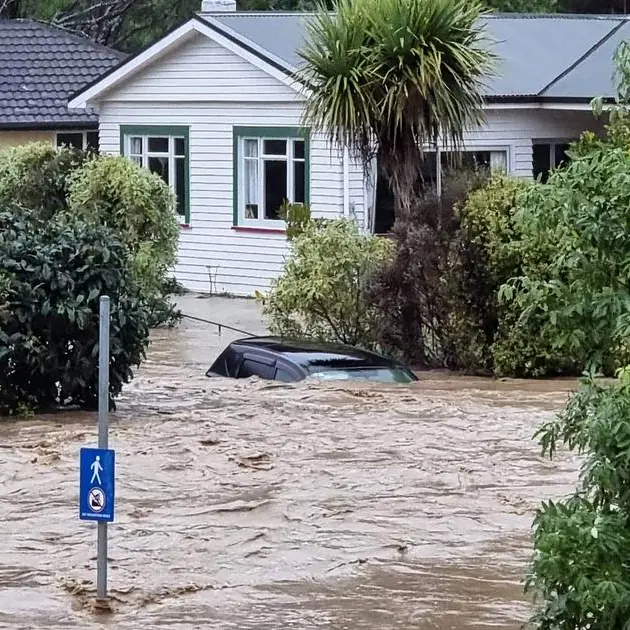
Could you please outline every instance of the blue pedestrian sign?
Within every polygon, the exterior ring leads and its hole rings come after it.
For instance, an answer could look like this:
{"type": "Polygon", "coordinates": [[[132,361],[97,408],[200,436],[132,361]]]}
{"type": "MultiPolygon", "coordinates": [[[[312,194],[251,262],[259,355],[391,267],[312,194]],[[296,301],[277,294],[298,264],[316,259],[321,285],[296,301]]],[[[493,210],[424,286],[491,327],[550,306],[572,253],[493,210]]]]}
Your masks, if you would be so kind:
{"type": "Polygon", "coordinates": [[[110,522],[114,521],[115,479],[115,451],[111,449],[80,448],[80,489],[79,512],[80,519],[110,522]]]}

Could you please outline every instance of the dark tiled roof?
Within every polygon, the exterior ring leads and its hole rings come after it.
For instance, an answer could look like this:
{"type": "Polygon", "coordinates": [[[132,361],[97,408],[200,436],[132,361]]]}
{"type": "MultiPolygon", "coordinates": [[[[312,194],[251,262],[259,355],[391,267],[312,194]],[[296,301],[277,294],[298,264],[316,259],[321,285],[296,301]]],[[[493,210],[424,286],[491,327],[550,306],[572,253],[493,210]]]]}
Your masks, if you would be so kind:
{"type": "Polygon", "coordinates": [[[98,117],[93,114],[82,112],[68,112],[66,105],[71,95],[120,62],[125,55],[111,49],[98,45],[83,37],[31,20],[0,20],[0,128],[71,126],[97,122],[98,117]]]}
{"type": "MultiPolygon", "coordinates": [[[[542,15],[499,14],[489,16],[485,23],[487,31],[499,60],[496,75],[487,82],[486,96],[490,98],[509,99],[537,98],[589,100],[596,96],[612,97],[615,93],[613,82],[613,52],[620,41],[630,37],[630,24],[625,17],[584,15],[542,15]]],[[[260,13],[226,12],[199,16],[244,43],[252,45],[257,52],[281,63],[288,72],[294,71],[301,63],[298,52],[305,42],[305,23],[311,14],[271,12],[260,13]]]]}

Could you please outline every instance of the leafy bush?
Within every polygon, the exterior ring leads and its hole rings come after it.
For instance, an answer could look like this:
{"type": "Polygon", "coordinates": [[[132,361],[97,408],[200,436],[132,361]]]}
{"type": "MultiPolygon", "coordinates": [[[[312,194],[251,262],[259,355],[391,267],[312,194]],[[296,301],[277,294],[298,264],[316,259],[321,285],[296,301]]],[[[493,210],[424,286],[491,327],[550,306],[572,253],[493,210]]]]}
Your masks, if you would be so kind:
{"type": "Polygon", "coordinates": [[[457,208],[466,198],[468,194],[486,181],[486,174],[461,171],[453,171],[445,177],[442,196],[438,199],[433,192],[426,194],[407,218],[396,220],[393,230],[395,254],[375,275],[369,289],[369,301],[375,313],[375,337],[380,347],[403,358],[412,364],[430,367],[466,367],[476,369],[487,362],[483,355],[488,354],[482,329],[471,319],[474,314],[466,302],[471,300],[483,302],[487,293],[484,258],[482,248],[464,243],[461,237],[457,208]]]}
{"type": "Polygon", "coordinates": [[[47,143],[36,143],[0,152],[0,206],[12,203],[18,203],[46,221],[61,212],[74,217],[82,217],[90,224],[98,222],[115,230],[132,254],[134,273],[152,310],[152,325],[171,322],[178,316],[167,296],[170,292],[169,275],[176,258],[178,235],[177,221],[174,212],[174,199],[170,189],[158,176],[122,157],[98,156],[70,149],[56,149],[47,143]]]}
{"type": "Polygon", "coordinates": [[[81,151],[69,149],[58,150],[48,143],[33,143],[22,146],[10,148],[0,152],[0,207],[5,207],[9,204],[19,204],[35,212],[43,219],[51,219],[57,212],[66,210],[70,184],[69,175],[82,167],[89,155],[81,151]]]}
{"type": "Polygon", "coordinates": [[[96,407],[98,392],[98,315],[100,294],[111,296],[111,339],[110,394],[113,398],[132,377],[131,366],[140,364],[149,338],[149,309],[129,267],[128,250],[115,231],[107,227],[63,214],[44,220],[31,211],[13,207],[0,209],[0,413],[12,413],[20,409],[43,410],[65,404],[96,407]]]}
{"type": "Polygon", "coordinates": [[[263,311],[269,321],[269,328],[273,335],[307,337],[373,348],[372,324],[375,314],[365,300],[365,287],[370,277],[389,254],[392,246],[387,239],[361,234],[355,222],[340,219],[322,222],[310,221],[291,242],[291,253],[281,277],[273,281],[270,292],[264,301],[263,311]]]}
{"type": "Polygon", "coordinates": [[[585,628],[618,629],[627,628],[630,617],[630,568],[627,559],[630,548],[630,370],[620,371],[617,382],[612,385],[600,385],[590,376],[584,380],[581,390],[573,395],[559,417],[541,427],[538,433],[544,453],[552,457],[560,443],[583,455],[587,459],[580,472],[580,483],[574,495],[566,501],[543,503],[534,522],[534,542],[535,552],[527,582],[527,590],[534,595],[538,610],[532,620],[534,627],[540,630],[560,628],[585,628]]]}
{"type": "Polygon", "coordinates": [[[69,211],[90,220],[100,220],[103,224],[114,226],[133,253],[136,278],[141,285],[147,299],[153,304],[155,313],[154,324],[162,323],[164,317],[173,312],[165,297],[168,275],[176,260],[179,229],[174,211],[175,201],[173,193],[160,177],[151,173],[124,157],[102,156],[86,163],[83,167],[72,174],[68,202],[69,211]]]}
{"type": "Polygon", "coordinates": [[[548,251],[547,263],[531,268],[525,266],[523,276],[506,284],[502,291],[503,299],[516,305],[521,315],[520,320],[527,327],[531,321],[536,322],[542,336],[551,342],[554,354],[577,371],[592,363],[610,375],[618,367],[630,362],[629,348],[626,341],[630,335],[630,289],[627,284],[630,267],[630,212],[630,153],[626,150],[603,144],[575,157],[568,166],[553,173],[546,185],[533,187],[524,198],[518,218],[525,242],[530,247],[539,247],[548,251]]]}

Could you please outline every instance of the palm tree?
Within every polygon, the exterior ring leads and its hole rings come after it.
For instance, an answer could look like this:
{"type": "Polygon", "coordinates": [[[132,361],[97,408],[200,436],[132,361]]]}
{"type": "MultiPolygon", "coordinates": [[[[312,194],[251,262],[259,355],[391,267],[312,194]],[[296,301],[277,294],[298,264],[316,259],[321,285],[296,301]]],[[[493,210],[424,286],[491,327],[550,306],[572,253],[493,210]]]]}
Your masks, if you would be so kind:
{"type": "Polygon", "coordinates": [[[362,159],[365,167],[377,154],[395,198],[397,215],[402,216],[409,212],[418,194],[424,151],[438,142],[455,153],[461,149],[465,130],[483,122],[482,83],[492,69],[493,62],[480,21],[484,14],[480,0],[338,0],[333,13],[322,8],[307,22],[308,41],[300,54],[305,63],[301,73],[307,101],[304,122],[327,135],[333,145],[344,147],[362,159]]]}

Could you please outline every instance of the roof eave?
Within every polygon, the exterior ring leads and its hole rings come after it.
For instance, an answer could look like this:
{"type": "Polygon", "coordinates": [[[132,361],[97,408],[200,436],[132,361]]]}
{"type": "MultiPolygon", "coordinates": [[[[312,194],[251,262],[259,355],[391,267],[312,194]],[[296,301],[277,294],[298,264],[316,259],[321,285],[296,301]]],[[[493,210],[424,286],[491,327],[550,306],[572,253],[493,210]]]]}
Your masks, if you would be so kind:
{"type": "Polygon", "coordinates": [[[23,131],[74,130],[94,130],[98,128],[98,118],[91,121],[71,121],[65,120],[36,122],[32,121],[22,122],[4,122],[0,120],[0,131],[14,131],[19,130],[23,131]]]}

